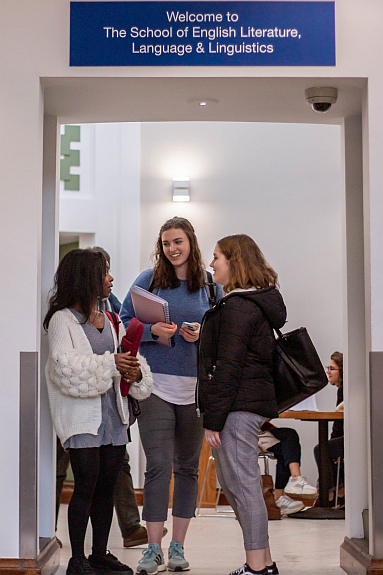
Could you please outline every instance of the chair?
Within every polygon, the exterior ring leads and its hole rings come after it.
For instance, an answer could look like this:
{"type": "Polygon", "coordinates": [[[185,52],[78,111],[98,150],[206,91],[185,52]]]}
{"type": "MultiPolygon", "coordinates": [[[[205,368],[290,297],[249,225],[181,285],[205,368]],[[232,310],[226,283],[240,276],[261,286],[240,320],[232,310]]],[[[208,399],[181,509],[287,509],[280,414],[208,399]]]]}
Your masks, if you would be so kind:
{"type": "Polygon", "coordinates": [[[233,509],[224,511],[220,509],[219,501],[222,490],[221,486],[218,483],[218,487],[217,494],[215,504],[215,514],[201,514],[200,512],[207,479],[209,471],[212,461],[214,461],[214,458],[212,454],[210,454],[206,468],[205,472],[201,491],[198,503],[197,512],[197,517],[217,517],[236,518],[233,509]]]}
{"type": "Polygon", "coordinates": [[[343,458],[339,457],[338,457],[336,461],[337,465],[337,477],[336,481],[335,500],[335,509],[341,508],[339,504],[338,506],[339,487],[340,485],[340,472],[342,461],[343,463],[343,458]]]}
{"type": "MultiPolygon", "coordinates": [[[[218,516],[230,518],[235,518],[235,514],[232,509],[228,510],[222,510],[222,504],[220,507],[219,502],[220,496],[222,492],[222,489],[217,480],[218,485],[217,494],[215,504],[215,514],[201,514],[200,511],[209,471],[212,461],[214,461],[214,458],[212,454],[210,454],[206,468],[205,472],[201,491],[198,502],[197,512],[197,516],[202,517],[214,517],[218,516]]],[[[264,458],[264,466],[265,474],[269,476],[269,467],[268,460],[271,459],[275,460],[276,459],[272,453],[261,450],[260,451],[258,456],[264,458]]]]}

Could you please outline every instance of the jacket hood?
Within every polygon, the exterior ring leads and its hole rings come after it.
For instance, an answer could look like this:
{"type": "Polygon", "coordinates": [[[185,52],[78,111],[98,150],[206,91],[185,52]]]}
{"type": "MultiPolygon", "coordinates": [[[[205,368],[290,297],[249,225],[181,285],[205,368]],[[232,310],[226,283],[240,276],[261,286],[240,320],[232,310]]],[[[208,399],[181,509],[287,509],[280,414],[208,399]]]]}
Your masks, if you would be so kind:
{"type": "Polygon", "coordinates": [[[283,327],[286,322],[287,312],[282,296],[278,290],[272,286],[267,288],[247,291],[236,291],[232,292],[225,297],[229,298],[235,296],[243,297],[247,299],[251,299],[262,311],[273,328],[274,329],[279,329],[283,327]]]}

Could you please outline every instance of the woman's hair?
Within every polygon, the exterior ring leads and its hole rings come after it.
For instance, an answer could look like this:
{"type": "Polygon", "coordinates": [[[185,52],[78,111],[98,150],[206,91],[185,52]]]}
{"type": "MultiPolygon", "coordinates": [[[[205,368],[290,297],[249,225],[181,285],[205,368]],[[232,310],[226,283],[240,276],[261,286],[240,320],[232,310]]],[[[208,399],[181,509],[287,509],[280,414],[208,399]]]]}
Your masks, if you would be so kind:
{"type": "Polygon", "coordinates": [[[343,353],[338,351],[336,351],[331,355],[331,359],[335,362],[339,369],[339,385],[343,385],[343,353]]]}
{"type": "Polygon", "coordinates": [[[229,278],[224,288],[225,293],[237,288],[247,289],[252,286],[259,288],[266,288],[270,286],[278,287],[278,275],[269,265],[266,261],[263,254],[258,246],[251,237],[245,234],[239,234],[235,235],[227,236],[217,242],[222,253],[229,262],[229,278]]]}
{"type": "Polygon", "coordinates": [[[110,256],[108,252],[103,248],[99,246],[88,247],[87,249],[93,252],[99,252],[103,254],[109,266],[110,266],[110,256]]]}
{"type": "Polygon", "coordinates": [[[54,285],[49,302],[49,309],[44,319],[43,326],[47,330],[51,319],[55,312],[65,308],[78,304],[85,318],[85,322],[89,319],[93,305],[103,293],[103,283],[106,273],[106,260],[103,254],[99,252],[92,251],[88,249],[74,249],[67,253],[60,263],[56,272],[54,280],[54,285]]]}
{"type": "Polygon", "coordinates": [[[181,217],[173,217],[165,222],[160,229],[155,248],[154,254],[153,254],[155,262],[153,274],[153,286],[163,288],[176,288],[180,286],[180,281],[177,277],[174,267],[164,254],[162,242],[162,234],[166,231],[173,229],[179,229],[185,232],[188,238],[190,246],[190,253],[188,258],[187,275],[187,286],[190,293],[196,292],[203,286],[204,280],[204,266],[194,229],[190,222],[186,219],[181,217]]]}

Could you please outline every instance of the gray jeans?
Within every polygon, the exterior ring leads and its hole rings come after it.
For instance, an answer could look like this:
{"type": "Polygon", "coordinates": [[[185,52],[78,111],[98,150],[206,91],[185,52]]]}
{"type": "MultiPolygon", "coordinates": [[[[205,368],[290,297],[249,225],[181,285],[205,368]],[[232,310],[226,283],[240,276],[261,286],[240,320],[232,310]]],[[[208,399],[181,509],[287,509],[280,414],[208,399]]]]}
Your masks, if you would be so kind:
{"type": "Polygon", "coordinates": [[[244,546],[246,550],[262,549],[268,546],[268,517],[261,486],[261,475],[258,460],[258,435],[260,428],[265,421],[264,417],[248,412],[229,412],[224,428],[220,434],[221,448],[212,450],[215,461],[217,477],[230,504],[234,510],[243,532],[244,546]]]}
{"type": "Polygon", "coordinates": [[[173,516],[184,518],[190,518],[194,516],[198,491],[198,470],[200,453],[203,439],[203,431],[201,419],[196,416],[195,404],[185,405],[178,405],[167,402],[152,393],[150,397],[140,402],[141,414],[138,419],[141,440],[147,460],[145,476],[144,493],[144,504],[142,517],[145,521],[158,522],[166,521],[168,513],[169,495],[169,488],[172,471],[174,471],[173,516]]]}

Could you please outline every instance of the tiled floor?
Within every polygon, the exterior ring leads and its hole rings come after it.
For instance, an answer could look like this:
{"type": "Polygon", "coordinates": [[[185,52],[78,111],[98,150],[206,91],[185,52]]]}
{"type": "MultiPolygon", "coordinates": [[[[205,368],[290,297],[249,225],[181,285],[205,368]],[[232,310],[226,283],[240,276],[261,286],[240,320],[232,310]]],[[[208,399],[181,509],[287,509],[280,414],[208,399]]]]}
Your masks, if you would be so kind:
{"type": "MultiPolygon", "coordinates": [[[[280,521],[269,521],[270,543],[274,560],[277,562],[281,575],[340,575],[345,573],[339,566],[339,549],[344,537],[344,521],[327,521],[301,520],[285,518],[280,521]]],[[[190,575],[226,575],[244,562],[244,556],[241,529],[234,518],[216,517],[198,517],[192,520],[185,544],[185,555],[191,565],[190,575]]],[[[122,541],[116,518],[114,518],[109,542],[109,550],[122,561],[130,565],[134,570],[145,546],[127,550],[122,547],[122,541]]],[[[65,575],[66,566],[70,555],[70,551],[66,519],[67,505],[61,505],[57,536],[61,539],[63,546],[61,553],[61,565],[56,575],[65,575]]],[[[90,552],[91,534],[89,528],[86,541],[86,552],[90,552]]],[[[165,550],[171,539],[171,535],[169,532],[163,541],[165,550]]],[[[205,510],[207,514],[212,510],[205,510]]],[[[170,521],[168,527],[170,531],[170,521]]]]}

